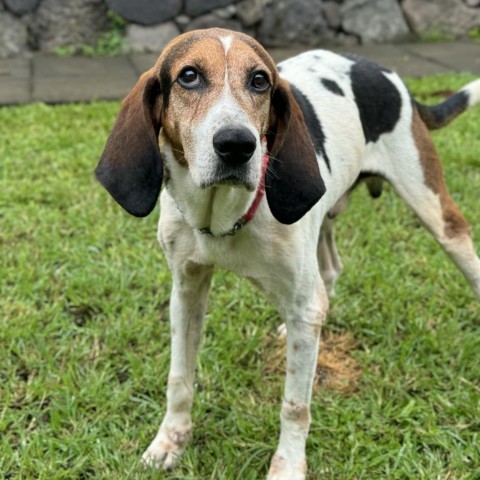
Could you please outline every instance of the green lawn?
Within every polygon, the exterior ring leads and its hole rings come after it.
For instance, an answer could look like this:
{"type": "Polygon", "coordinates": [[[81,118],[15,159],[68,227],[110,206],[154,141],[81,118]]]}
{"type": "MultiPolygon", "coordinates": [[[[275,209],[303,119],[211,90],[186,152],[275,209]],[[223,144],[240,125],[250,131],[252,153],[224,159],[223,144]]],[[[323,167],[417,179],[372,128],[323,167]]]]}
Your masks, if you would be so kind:
{"type": "MultiPolygon", "coordinates": [[[[169,359],[168,301],[171,279],[156,239],[157,211],[144,220],[128,216],[95,181],[92,173],[120,103],[57,106],[33,105],[0,109],[0,356],[0,477],[11,479],[263,479],[279,433],[278,415],[283,383],[281,369],[270,365],[281,345],[274,337],[280,318],[264,298],[245,281],[221,270],[215,275],[198,372],[193,439],[178,469],[170,475],[141,471],[138,460],[155,433],[165,408],[165,389],[169,359]]],[[[407,207],[387,187],[379,200],[371,200],[363,186],[354,194],[350,208],[338,221],[338,245],[345,265],[325,330],[330,334],[349,334],[357,343],[349,353],[364,371],[354,395],[317,388],[313,400],[313,421],[308,444],[310,479],[379,479],[472,480],[480,478],[480,308],[464,280],[407,207]]],[[[479,187],[480,183],[480,108],[469,112],[433,137],[442,156],[450,191],[473,226],[476,245],[480,249],[479,187]]],[[[426,102],[428,92],[458,88],[474,77],[449,75],[408,81],[413,92],[426,102]]]]}

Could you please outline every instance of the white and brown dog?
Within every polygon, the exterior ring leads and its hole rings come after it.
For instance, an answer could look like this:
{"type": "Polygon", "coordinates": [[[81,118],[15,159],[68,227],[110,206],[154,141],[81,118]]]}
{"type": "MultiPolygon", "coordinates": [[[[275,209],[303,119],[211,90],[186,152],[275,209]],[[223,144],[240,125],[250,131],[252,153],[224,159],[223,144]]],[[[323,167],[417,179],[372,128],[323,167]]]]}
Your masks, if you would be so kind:
{"type": "Polygon", "coordinates": [[[219,29],[188,32],[169,43],[152,69],[143,74],[123,104],[96,171],[97,178],[121,206],[136,217],[150,214],[160,194],[161,212],[158,235],[174,277],[170,307],[172,346],[166,414],[158,433],[142,458],[147,464],[167,469],[172,467],[184,450],[192,430],[191,416],[195,363],[213,268],[217,266],[244,276],[260,287],[277,307],[285,321],[287,333],[287,375],[282,409],[280,440],[268,474],[268,479],[305,479],[306,471],[305,445],[310,423],[309,409],[321,327],[328,310],[328,296],[341,269],[333,238],[331,218],[343,208],[349,193],[361,179],[370,178],[369,189],[374,196],[380,192],[378,179],[387,180],[415,212],[467,279],[476,295],[480,299],[480,261],[473,246],[469,226],[447,191],[439,159],[427,130],[444,126],[465,109],[480,101],[480,80],[474,81],[439,105],[429,108],[416,103],[398,76],[360,57],[338,55],[324,50],[311,51],[285,61],[276,67],[268,54],[255,40],[243,34],[219,29]]]}

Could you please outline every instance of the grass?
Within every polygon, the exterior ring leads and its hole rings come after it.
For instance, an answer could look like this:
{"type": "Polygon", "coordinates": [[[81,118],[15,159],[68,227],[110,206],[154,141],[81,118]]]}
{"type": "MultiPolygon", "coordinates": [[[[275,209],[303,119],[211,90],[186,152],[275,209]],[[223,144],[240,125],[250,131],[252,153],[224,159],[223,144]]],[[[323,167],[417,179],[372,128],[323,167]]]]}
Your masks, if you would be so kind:
{"type": "MultiPolygon", "coordinates": [[[[278,414],[283,385],[283,374],[270,364],[280,347],[274,332],[281,320],[276,312],[248,283],[220,270],[215,276],[203,345],[199,360],[194,411],[195,433],[178,470],[169,475],[139,469],[138,458],[155,433],[165,408],[165,388],[169,359],[168,303],[171,280],[155,236],[158,211],[142,220],[127,216],[95,181],[92,172],[119,106],[117,102],[59,106],[33,105],[0,109],[1,140],[0,261],[0,477],[8,479],[254,479],[264,477],[279,434],[278,414]]],[[[325,331],[330,335],[348,335],[353,341],[349,354],[364,372],[354,394],[316,388],[312,404],[313,420],[308,446],[310,479],[405,479],[472,480],[480,478],[480,381],[480,309],[466,283],[411,212],[388,187],[376,202],[360,187],[346,213],[338,220],[338,246],[346,267],[341,278],[325,331]]],[[[479,246],[480,109],[466,113],[434,138],[442,157],[450,190],[471,223],[479,246]]],[[[446,75],[408,82],[421,101],[431,101],[427,92],[456,89],[474,77],[446,75]]]]}

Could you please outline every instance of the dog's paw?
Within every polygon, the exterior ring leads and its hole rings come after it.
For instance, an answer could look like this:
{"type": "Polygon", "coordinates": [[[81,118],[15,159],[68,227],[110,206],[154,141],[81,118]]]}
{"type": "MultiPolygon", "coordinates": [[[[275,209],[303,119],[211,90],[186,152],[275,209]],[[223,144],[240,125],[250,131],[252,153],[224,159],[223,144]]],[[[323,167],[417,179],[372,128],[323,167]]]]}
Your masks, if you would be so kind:
{"type": "Polygon", "coordinates": [[[267,480],[305,480],[307,468],[306,461],[304,460],[297,462],[290,461],[277,453],[272,458],[267,480]]]}
{"type": "Polygon", "coordinates": [[[145,467],[149,467],[159,469],[170,470],[174,468],[180,457],[183,453],[191,435],[191,428],[170,428],[162,426],[155,438],[142,456],[142,463],[145,467]]]}

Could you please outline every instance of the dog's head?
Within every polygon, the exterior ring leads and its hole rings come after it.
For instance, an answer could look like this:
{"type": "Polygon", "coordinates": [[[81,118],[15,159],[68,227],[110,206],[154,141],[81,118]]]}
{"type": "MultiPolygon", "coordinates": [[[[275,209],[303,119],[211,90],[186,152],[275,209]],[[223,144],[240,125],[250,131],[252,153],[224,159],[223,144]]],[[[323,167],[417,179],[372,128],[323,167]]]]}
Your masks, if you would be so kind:
{"type": "Polygon", "coordinates": [[[243,34],[220,29],[208,29],[183,34],[169,43],[152,69],[143,74],[123,103],[96,170],[96,176],[118,203],[130,213],[137,216],[146,216],[153,210],[159,194],[163,177],[163,164],[158,142],[159,130],[178,163],[187,168],[196,187],[208,188],[222,183],[254,191],[261,182],[262,162],[265,139],[270,159],[265,181],[268,204],[275,218],[282,223],[290,224],[300,219],[324,194],[325,188],[318,168],[315,151],[300,109],[291,92],[288,83],[280,78],[272,59],[256,41],[243,34]]]}

